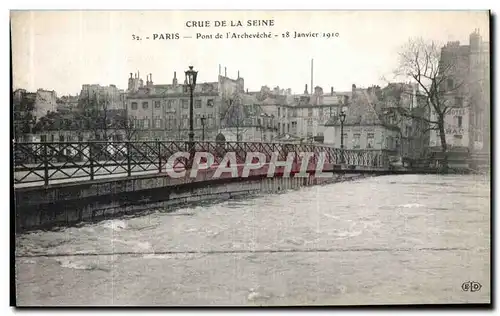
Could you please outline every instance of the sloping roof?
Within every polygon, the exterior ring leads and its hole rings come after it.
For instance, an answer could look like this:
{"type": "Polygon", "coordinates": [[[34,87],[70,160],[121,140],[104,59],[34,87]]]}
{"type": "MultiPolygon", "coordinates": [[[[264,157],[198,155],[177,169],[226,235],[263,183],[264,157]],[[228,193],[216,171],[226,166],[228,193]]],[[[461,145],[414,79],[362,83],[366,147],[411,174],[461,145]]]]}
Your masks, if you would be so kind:
{"type": "MultiPolygon", "coordinates": [[[[347,112],[346,113],[346,117],[344,125],[383,125],[379,115],[376,110],[376,105],[375,105],[378,101],[375,96],[368,93],[366,89],[359,89],[359,88],[354,91],[352,100],[347,112]]],[[[338,117],[331,117],[325,124],[325,126],[333,126],[340,125],[340,121],[338,117]]]]}
{"type": "Polygon", "coordinates": [[[239,94],[235,98],[234,102],[229,107],[223,115],[223,120],[224,124],[228,127],[242,126],[246,119],[256,117],[260,117],[264,112],[261,107],[257,99],[254,95],[243,94],[239,94]]]}

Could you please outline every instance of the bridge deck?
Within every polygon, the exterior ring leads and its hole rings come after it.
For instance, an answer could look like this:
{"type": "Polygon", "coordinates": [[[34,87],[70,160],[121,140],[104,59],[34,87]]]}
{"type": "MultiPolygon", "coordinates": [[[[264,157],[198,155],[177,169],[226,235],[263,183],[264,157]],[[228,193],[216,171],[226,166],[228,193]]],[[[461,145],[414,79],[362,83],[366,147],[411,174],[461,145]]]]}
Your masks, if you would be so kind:
{"type": "MultiPolygon", "coordinates": [[[[315,172],[321,162],[324,170],[332,172],[384,172],[389,170],[388,153],[380,150],[347,150],[311,144],[306,145],[278,143],[227,142],[223,143],[205,142],[181,142],[148,141],[144,142],[121,142],[117,143],[101,142],[35,143],[14,143],[14,187],[17,188],[118,178],[176,172],[190,169],[191,165],[206,162],[206,160],[200,161],[198,156],[208,155],[212,169],[228,162],[238,167],[238,178],[246,164],[261,162],[263,166],[276,162],[284,162],[291,155],[292,170],[297,173],[303,163],[308,166],[304,169],[308,172],[315,172]],[[309,153],[308,158],[303,155],[309,153]]],[[[267,172],[264,167],[260,172],[267,172]]]]}

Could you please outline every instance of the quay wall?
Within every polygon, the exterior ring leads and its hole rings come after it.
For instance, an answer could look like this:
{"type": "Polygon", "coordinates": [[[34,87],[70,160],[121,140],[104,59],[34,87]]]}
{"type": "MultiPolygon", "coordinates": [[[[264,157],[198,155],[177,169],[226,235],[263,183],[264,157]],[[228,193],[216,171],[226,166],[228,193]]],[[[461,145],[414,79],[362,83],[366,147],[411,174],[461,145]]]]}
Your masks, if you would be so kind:
{"type": "Polygon", "coordinates": [[[119,216],[132,214],[160,208],[166,211],[170,211],[183,204],[228,199],[262,193],[276,193],[284,190],[297,189],[306,186],[346,181],[368,176],[362,173],[333,173],[331,177],[316,177],[313,173],[301,178],[296,174],[286,177],[278,176],[268,177],[264,174],[252,174],[247,178],[226,176],[219,179],[211,179],[212,171],[208,170],[194,179],[187,176],[180,178],[172,178],[165,174],[161,174],[91,181],[67,184],[58,184],[49,186],[20,188],[14,191],[15,199],[16,233],[37,229],[48,229],[69,226],[84,222],[103,220],[119,216]]]}

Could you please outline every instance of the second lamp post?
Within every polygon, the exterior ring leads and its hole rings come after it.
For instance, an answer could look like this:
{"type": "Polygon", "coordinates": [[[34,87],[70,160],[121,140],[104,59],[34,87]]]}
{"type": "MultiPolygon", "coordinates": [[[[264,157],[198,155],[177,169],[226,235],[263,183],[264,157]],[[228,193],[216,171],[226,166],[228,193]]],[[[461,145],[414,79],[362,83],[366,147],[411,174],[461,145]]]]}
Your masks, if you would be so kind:
{"type": "Polygon", "coordinates": [[[206,140],[205,139],[205,122],[206,118],[204,114],[201,118],[202,130],[202,141],[206,140]]]}
{"type": "Polygon", "coordinates": [[[341,111],[340,115],[339,115],[341,126],[341,144],[340,146],[342,150],[344,147],[343,142],[343,138],[344,134],[343,131],[343,127],[346,117],[346,115],[344,111],[341,111]]]}
{"type": "MultiPolygon", "coordinates": [[[[344,111],[341,111],[340,115],[339,115],[341,126],[341,149],[345,148],[344,147],[343,140],[344,135],[343,131],[343,127],[346,117],[346,115],[344,111]]],[[[344,152],[342,149],[341,154],[341,163],[344,163],[345,161],[344,156],[344,152]]]]}

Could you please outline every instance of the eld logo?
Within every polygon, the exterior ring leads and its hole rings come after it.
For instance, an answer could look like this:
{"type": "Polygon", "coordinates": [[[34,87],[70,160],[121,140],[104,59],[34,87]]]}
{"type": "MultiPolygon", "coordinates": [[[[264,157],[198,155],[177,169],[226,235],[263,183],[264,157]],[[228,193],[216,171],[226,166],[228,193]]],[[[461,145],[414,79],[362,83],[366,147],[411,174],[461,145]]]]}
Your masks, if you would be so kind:
{"type": "Polygon", "coordinates": [[[480,290],[482,286],[480,283],[472,281],[467,281],[469,282],[464,282],[462,285],[462,290],[465,291],[475,292],[480,291],[480,290]]]}

